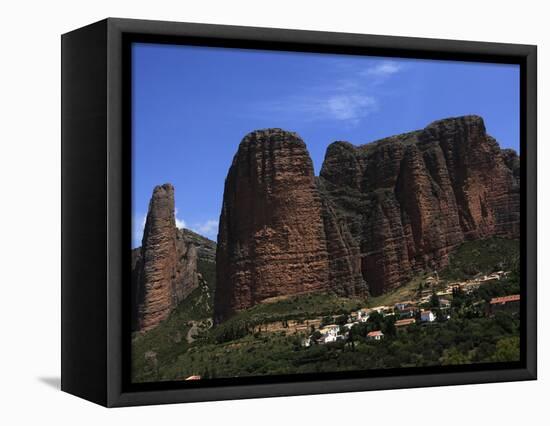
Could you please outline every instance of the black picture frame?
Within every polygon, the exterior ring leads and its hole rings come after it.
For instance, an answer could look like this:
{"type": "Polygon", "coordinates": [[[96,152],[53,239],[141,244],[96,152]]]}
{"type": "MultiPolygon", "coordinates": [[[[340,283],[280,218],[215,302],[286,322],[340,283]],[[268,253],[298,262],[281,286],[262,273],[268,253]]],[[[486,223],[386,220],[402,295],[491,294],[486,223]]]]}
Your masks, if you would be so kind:
{"type": "Polygon", "coordinates": [[[512,381],[536,379],[537,323],[536,226],[537,46],[524,45],[261,28],[109,18],[63,35],[62,44],[62,390],[108,407],[262,397],[512,381]],[[130,357],[129,270],[131,156],[130,129],[130,43],[135,41],[307,52],[333,53],[520,64],[521,208],[521,316],[521,361],[509,365],[491,364],[448,367],[403,369],[360,373],[326,373],[315,375],[238,379],[220,379],[208,381],[135,384],[129,382],[130,357]]]}

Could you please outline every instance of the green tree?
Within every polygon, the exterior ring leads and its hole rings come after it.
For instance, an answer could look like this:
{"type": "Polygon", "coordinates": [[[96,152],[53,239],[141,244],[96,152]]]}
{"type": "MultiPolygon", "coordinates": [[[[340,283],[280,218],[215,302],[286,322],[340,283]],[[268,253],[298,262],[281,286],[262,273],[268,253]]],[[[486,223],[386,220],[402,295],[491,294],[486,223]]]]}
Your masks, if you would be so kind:
{"type": "Polygon", "coordinates": [[[509,337],[499,340],[496,345],[496,349],[495,353],[492,358],[492,361],[497,362],[503,362],[520,361],[520,344],[518,335],[517,336],[509,337]]]}
{"type": "Polygon", "coordinates": [[[322,337],[322,333],[318,330],[317,330],[311,335],[311,339],[315,342],[321,338],[322,337]]]}
{"type": "Polygon", "coordinates": [[[383,332],[385,336],[389,336],[394,337],[397,333],[395,325],[395,319],[393,316],[389,316],[385,318],[384,323],[382,328],[382,332],[383,332]]]}
{"type": "Polygon", "coordinates": [[[434,311],[436,318],[436,319],[438,322],[442,322],[446,321],[446,314],[440,309],[435,309],[434,311]]]}
{"type": "Polygon", "coordinates": [[[438,308],[440,307],[440,303],[439,298],[434,290],[432,293],[431,298],[430,296],[429,304],[431,308],[438,308]]]}
{"type": "Polygon", "coordinates": [[[385,318],[381,314],[377,312],[372,312],[374,313],[371,313],[367,321],[368,324],[371,325],[370,330],[382,329],[381,328],[385,318]]]}
{"type": "Polygon", "coordinates": [[[348,320],[348,316],[345,314],[343,314],[336,318],[336,319],[335,323],[340,326],[342,326],[346,324],[348,320]]]}
{"type": "Polygon", "coordinates": [[[443,352],[443,356],[439,359],[442,365],[456,365],[467,364],[471,362],[468,356],[459,351],[457,347],[453,347],[448,349],[443,352]]]}

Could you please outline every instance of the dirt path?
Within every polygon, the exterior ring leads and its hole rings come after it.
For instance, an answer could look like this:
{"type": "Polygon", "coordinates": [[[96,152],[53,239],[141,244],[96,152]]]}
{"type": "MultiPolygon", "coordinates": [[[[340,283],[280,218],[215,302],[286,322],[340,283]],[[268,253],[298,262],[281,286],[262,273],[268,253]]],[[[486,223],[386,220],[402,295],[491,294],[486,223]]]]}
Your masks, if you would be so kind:
{"type": "Polygon", "coordinates": [[[194,335],[198,334],[198,325],[202,322],[196,321],[191,321],[192,325],[190,329],[188,331],[186,337],[187,342],[189,343],[193,343],[195,339],[193,336],[196,336],[194,335]]]}

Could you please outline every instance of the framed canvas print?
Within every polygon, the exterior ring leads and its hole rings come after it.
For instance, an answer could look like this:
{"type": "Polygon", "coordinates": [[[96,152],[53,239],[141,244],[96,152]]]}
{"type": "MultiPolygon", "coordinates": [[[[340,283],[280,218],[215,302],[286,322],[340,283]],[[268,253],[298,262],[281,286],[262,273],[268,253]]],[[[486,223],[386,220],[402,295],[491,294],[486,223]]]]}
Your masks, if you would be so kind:
{"type": "Polygon", "coordinates": [[[62,36],[62,390],[107,406],[118,406],[536,379],[536,46],[117,19],[107,19],[62,36]]]}

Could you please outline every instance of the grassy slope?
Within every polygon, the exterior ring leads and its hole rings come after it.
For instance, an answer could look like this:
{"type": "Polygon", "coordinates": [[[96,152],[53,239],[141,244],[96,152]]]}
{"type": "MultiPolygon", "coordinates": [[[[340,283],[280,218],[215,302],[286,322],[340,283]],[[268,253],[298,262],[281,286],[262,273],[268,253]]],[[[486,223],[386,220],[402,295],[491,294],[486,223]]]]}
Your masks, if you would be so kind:
{"type": "Polygon", "coordinates": [[[516,270],[519,257],[519,241],[499,238],[490,238],[490,239],[467,242],[461,245],[451,256],[449,265],[445,270],[440,273],[441,278],[452,280],[464,279],[471,278],[478,274],[484,274],[502,270],[516,270]]]}
{"type": "Polygon", "coordinates": [[[319,317],[327,315],[334,315],[346,313],[360,308],[366,304],[366,300],[362,299],[352,299],[340,297],[332,294],[318,294],[308,294],[291,297],[273,302],[260,304],[240,313],[228,321],[244,322],[245,321],[254,324],[259,324],[284,320],[296,320],[319,317]]]}
{"type": "MultiPolygon", "coordinates": [[[[450,256],[449,266],[440,272],[440,279],[449,281],[470,279],[478,275],[482,275],[501,270],[516,270],[518,266],[519,252],[519,241],[499,238],[492,238],[484,240],[465,242],[450,256]]],[[[391,306],[397,302],[413,298],[417,292],[419,285],[424,283],[429,274],[420,274],[408,283],[393,291],[376,297],[370,297],[368,301],[368,307],[384,305],[391,306]]]]}

